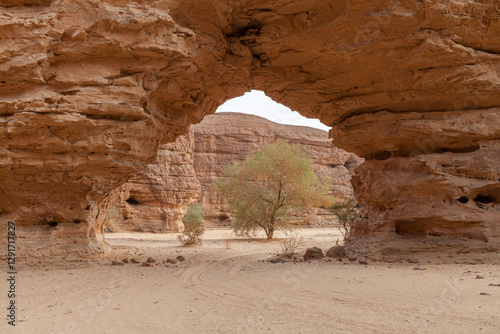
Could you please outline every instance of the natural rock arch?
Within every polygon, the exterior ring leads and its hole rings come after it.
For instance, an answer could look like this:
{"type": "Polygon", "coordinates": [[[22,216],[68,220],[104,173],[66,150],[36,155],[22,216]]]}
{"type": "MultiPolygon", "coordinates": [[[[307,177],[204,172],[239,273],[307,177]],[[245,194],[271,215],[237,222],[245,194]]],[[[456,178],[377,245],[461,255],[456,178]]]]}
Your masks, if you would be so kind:
{"type": "MultiPolygon", "coordinates": [[[[500,172],[500,55],[500,9],[496,1],[410,0],[389,0],[369,3],[361,0],[268,1],[264,0],[161,0],[129,1],[9,0],[0,4],[2,47],[0,54],[0,218],[3,226],[13,220],[17,225],[21,253],[42,256],[100,252],[101,248],[96,236],[110,192],[154,159],[159,143],[171,142],[228,98],[235,97],[252,88],[262,90],[275,100],[331,126],[335,144],[368,159],[359,170],[354,186],[363,211],[351,237],[351,245],[361,251],[373,251],[372,240],[392,251],[411,248],[402,238],[429,240],[455,239],[453,245],[495,250],[500,242],[499,212],[500,172]]],[[[423,250],[429,243],[420,243],[416,249],[423,250]]]]}

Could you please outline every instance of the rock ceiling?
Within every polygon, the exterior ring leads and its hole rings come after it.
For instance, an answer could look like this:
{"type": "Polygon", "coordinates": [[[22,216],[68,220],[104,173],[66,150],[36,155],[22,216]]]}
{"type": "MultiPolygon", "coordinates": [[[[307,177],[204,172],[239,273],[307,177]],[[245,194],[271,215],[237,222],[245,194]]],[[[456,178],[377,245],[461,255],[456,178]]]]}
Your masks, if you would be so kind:
{"type": "Polygon", "coordinates": [[[496,0],[387,0],[377,1],[345,0],[277,1],[255,0],[154,0],[146,1],[104,0],[6,0],[0,2],[0,221],[16,221],[22,253],[40,256],[100,253],[99,216],[104,214],[108,194],[155,159],[159,144],[172,141],[226,100],[251,89],[263,90],[273,99],[333,127],[330,134],[336,145],[367,159],[358,170],[353,185],[363,211],[350,240],[353,249],[366,250],[375,245],[395,243],[397,249],[411,249],[411,240],[450,240],[460,246],[492,250],[500,244],[500,76],[500,7],[496,0]]]}

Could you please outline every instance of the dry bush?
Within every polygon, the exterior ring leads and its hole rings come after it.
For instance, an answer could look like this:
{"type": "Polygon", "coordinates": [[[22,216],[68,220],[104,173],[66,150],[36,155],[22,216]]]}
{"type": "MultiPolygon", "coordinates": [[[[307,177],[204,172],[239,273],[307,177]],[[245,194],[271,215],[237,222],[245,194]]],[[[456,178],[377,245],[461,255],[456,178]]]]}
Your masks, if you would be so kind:
{"type": "Polygon", "coordinates": [[[119,224],[123,219],[123,218],[120,213],[118,208],[117,205],[113,205],[109,210],[107,216],[107,218],[105,222],[105,229],[109,232],[115,233],[120,231],[118,226],[119,224]]]}
{"type": "Polygon", "coordinates": [[[359,215],[359,213],[353,200],[352,199],[343,202],[337,203],[331,206],[330,209],[337,217],[339,222],[339,226],[338,228],[341,233],[343,237],[343,243],[345,243],[353,223],[359,215]]]}
{"type": "Polygon", "coordinates": [[[203,210],[201,204],[197,204],[188,208],[186,214],[182,220],[184,224],[185,228],[183,233],[177,237],[179,241],[185,245],[200,244],[201,246],[202,240],[202,236],[205,230],[203,224],[203,210]]]}
{"type": "Polygon", "coordinates": [[[297,249],[303,245],[305,241],[304,238],[300,233],[296,232],[289,232],[291,233],[287,233],[286,238],[282,240],[281,241],[281,255],[287,257],[292,257],[295,253],[297,249]]]}
{"type": "Polygon", "coordinates": [[[234,234],[232,232],[228,232],[224,234],[225,248],[227,249],[231,249],[232,241],[234,234]]]}

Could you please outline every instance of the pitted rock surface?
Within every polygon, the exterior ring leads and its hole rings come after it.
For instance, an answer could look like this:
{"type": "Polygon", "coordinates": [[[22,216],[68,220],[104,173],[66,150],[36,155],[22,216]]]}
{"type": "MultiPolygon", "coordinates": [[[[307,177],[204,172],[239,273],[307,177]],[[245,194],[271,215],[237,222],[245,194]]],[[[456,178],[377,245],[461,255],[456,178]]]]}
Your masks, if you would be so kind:
{"type": "Polygon", "coordinates": [[[197,202],[201,193],[201,187],[196,177],[193,162],[194,135],[192,129],[185,135],[181,136],[173,143],[161,145],[156,160],[150,164],[136,176],[123,185],[118,190],[119,194],[109,211],[115,215],[108,215],[108,220],[106,226],[114,232],[123,232],[127,231],[138,232],[180,232],[184,230],[182,219],[189,206],[197,202]]]}
{"type": "Polygon", "coordinates": [[[499,194],[500,32],[500,7],[497,0],[467,1],[449,0],[399,1],[327,0],[298,1],[238,0],[153,0],[132,2],[123,0],[8,0],[0,3],[0,135],[0,217],[3,232],[8,221],[17,223],[19,257],[83,256],[102,252],[99,222],[107,209],[107,196],[154,160],[160,143],[172,142],[226,100],[256,88],[269,96],[308,117],[315,117],[331,127],[335,145],[367,159],[354,182],[355,195],[362,206],[361,217],[354,228],[347,247],[372,251],[393,244],[403,252],[454,246],[480,250],[497,248],[500,243],[499,194]]]}

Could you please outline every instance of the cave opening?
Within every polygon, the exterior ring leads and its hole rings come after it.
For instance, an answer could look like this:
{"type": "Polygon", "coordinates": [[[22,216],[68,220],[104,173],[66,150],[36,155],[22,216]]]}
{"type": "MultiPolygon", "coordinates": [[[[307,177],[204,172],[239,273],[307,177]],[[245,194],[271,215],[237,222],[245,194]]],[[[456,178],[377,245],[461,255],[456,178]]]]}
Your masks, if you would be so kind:
{"type": "Polygon", "coordinates": [[[221,215],[220,213],[218,217],[219,221],[219,222],[223,222],[229,219],[230,217],[229,215],[225,213],[221,213],[221,215]]]}
{"type": "Polygon", "coordinates": [[[485,195],[479,194],[474,198],[474,202],[483,204],[487,204],[494,203],[495,201],[495,200],[492,196],[488,195],[485,195]]]}
{"type": "Polygon", "coordinates": [[[425,223],[421,222],[409,221],[398,221],[395,226],[396,230],[396,234],[400,236],[413,237],[420,236],[424,236],[428,233],[426,231],[426,227],[425,223]]]}
{"type": "Polygon", "coordinates": [[[133,197],[130,197],[127,199],[126,200],[127,203],[133,205],[138,205],[141,203],[138,201],[132,196],[133,197]]]}

